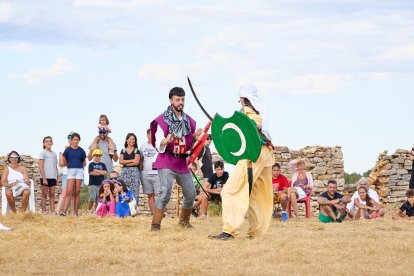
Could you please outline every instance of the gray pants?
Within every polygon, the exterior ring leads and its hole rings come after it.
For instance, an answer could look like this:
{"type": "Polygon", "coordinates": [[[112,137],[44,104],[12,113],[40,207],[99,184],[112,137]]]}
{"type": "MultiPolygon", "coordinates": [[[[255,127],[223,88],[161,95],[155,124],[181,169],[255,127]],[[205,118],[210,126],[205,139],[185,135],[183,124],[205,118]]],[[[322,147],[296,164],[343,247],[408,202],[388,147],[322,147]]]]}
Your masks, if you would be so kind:
{"type": "Polygon", "coordinates": [[[173,185],[174,178],[182,189],[183,195],[183,199],[182,208],[187,209],[193,208],[193,204],[195,199],[195,195],[196,195],[194,183],[193,184],[191,173],[181,174],[168,169],[158,169],[158,173],[160,180],[160,191],[158,196],[156,200],[155,206],[159,209],[165,210],[169,201],[170,201],[173,185]]]}

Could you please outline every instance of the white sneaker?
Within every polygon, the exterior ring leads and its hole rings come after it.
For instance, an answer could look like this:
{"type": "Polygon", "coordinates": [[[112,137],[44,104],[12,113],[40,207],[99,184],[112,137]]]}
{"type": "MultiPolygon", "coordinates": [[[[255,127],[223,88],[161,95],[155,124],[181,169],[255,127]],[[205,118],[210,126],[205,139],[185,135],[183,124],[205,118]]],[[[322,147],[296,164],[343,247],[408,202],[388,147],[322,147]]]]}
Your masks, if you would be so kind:
{"type": "Polygon", "coordinates": [[[13,230],[13,228],[11,228],[7,227],[0,223],[0,230],[7,231],[13,230]]]}

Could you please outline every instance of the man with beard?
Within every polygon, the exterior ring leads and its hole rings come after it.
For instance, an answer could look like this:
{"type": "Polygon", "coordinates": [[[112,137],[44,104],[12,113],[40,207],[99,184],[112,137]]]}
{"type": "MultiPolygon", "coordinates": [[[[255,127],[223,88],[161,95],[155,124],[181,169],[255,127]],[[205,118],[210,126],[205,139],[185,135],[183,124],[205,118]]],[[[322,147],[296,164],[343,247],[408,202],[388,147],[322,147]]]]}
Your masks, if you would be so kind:
{"type": "Polygon", "coordinates": [[[325,192],[320,194],[317,200],[319,204],[319,211],[320,209],[319,217],[319,221],[326,223],[333,222],[335,221],[341,223],[345,219],[347,212],[346,208],[346,204],[352,200],[347,196],[345,196],[337,192],[337,182],[333,179],[328,181],[325,192]]]}
{"type": "Polygon", "coordinates": [[[151,138],[152,144],[155,148],[157,142],[156,135],[157,130],[161,129],[162,135],[157,146],[159,153],[153,167],[157,169],[160,180],[160,191],[156,201],[151,227],[151,231],[159,231],[164,213],[171,196],[174,178],[181,187],[183,192],[183,201],[179,223],[184,228],[190,228],[193,226],[189,223],[195,197],[195,189],[190,170],[187,164],[188,151],[191,149],[196,126],[196,122],[188,115],[183,111],[185,100],[185,91],[180,87],[175,87],[170,90],[169,95],[170,105],[164,113],[151,122],[151,138]]]}
{"type": "Polygon", "coordinates": [[[116,145],[115,143],[113,144],[114,148],[114,153],[112,157],[109,153],[109,147],[108,134],[107,130],[103,129],[99,129],[99,142],[97,143],[92,143],[89,148],[88,160],[91,161],[93,157],[93,151],[98,148],[102,150],[102,153],[101,162],[105,164],[108,173],[105,175],[105,179],[109,179],[109,172],[113,171],[113,161],[117,162],[119,158],[117,151],[116,145]]]}

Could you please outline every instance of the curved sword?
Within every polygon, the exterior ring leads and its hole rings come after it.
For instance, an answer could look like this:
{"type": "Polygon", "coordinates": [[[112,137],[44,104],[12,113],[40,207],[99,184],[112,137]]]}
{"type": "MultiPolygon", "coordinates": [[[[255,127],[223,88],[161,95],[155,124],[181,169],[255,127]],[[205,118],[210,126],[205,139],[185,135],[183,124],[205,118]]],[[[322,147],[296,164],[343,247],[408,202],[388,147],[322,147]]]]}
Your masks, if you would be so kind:
{"type": "Polygon", "coordinates": [[[213,119],[209,114],[204,108],[200,102],[194,90],[191,82],[188,76],[187,77],[188,83],[189,85],[193,95],[197,103],[202,110],[205,115],[207,116],[210,121],[213,121],[213,119]]]}

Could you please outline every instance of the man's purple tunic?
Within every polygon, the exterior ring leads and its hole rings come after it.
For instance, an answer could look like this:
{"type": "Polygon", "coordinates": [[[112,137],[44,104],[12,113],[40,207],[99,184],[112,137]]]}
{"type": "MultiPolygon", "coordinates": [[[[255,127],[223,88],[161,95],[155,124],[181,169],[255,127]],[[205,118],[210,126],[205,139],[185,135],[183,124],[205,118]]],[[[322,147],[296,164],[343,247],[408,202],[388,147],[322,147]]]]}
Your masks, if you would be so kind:
{"type": "MultiPolygon", "coordinates": [[[[186,173],[190,173],[186,158],[182,157],[178,158],[166,153],[159,153],[153,167],[159,169],[169,169],[175,172],[182,174],[186,173]]],[[[151,131],[152,144],[155,148],[156,140],[155,134],[158,128],[157,127],[158,125],[162,129],[164,134],[164,138],[168,136],[169,132],[169,127],[167,123],[163,120],[163,113],[156,118],[156,119],[152,121],[150,125],[151,131]]],[[[196,123],[187,113],[186,115],[190,123],[190,133],[185,136],[186,152],[190,150],[192,146],[194,135],[196,128],[196,123]]],[[[166,151],[173,152],[174,148],[174,139],[166,146],[166,151]]]]}

